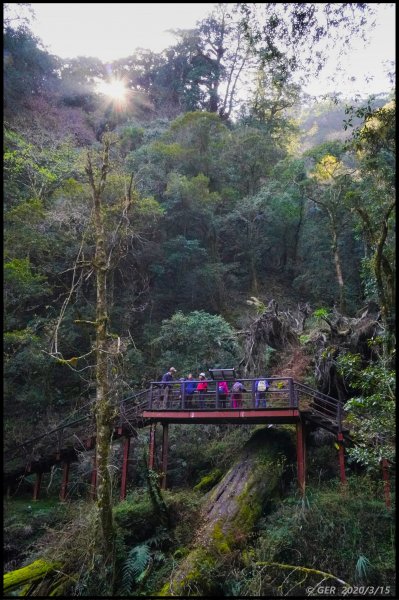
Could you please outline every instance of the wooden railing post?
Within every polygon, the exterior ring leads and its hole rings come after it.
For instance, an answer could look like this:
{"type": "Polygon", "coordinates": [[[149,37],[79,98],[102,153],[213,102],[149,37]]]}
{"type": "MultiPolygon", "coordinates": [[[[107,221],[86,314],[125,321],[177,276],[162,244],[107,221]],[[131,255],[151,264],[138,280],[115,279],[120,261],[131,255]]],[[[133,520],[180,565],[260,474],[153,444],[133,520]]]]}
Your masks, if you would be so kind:
{"type": "Polygon", "coordinates": [[[149,410],[153,409],[152,408],[153,396],[153,383],[151,383],[150,387],[150,391],[149,406],[149,410]]]}
{"type": "Polygon", "coordinates": [[[123,459],[121,479],[121,483],[120,500],[122,501],[126,499],[127,481],[128,465],[130,446],[130,437],[126,437],[123,444],[123,459]]]}
{"type": "Polygon", "coordinates": [[[219,408],[219,404],[220,406],[219,399],[219,383],[217,380],[215,383],[215,406],[218,411],[219,408]]]}

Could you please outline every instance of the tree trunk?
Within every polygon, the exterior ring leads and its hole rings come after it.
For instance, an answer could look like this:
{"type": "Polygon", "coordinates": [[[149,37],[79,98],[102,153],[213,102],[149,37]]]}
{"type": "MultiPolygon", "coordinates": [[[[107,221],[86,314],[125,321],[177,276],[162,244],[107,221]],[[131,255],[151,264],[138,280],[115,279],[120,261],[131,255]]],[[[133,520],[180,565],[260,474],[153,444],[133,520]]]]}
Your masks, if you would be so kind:
{"type": "Polygon", "coordinates": [[[345,314],[346,310],[346,306],[345,291],[343,275],[340,256],[338,246],[338,237],[336,229],[334,223],[333,225],[332,234],[333,238],[333,242],[332,247],[335,267],[337,279],[339,290],[339,309],[342,314],[345,314]]]}
{"type": "Polygon", "coordinates": [[[285,460],[282,456],[289,452],[293,455],[293,445],[288,432],[265,428],[255,432],[251,439],[244,448],[236,463],[214,489],[208,493],[202,510],[202,523],[196,535],[193,549],[177,568],[169,581],[157,595],[187,596],[220,595],[222,582],[221,564],[229,562],[239,550],[243,548],[256,522],[262,513],[265,500],[277,495],[285,460]]]}
{"type": "Polygon", "coordinates": [[[107,339],[107,324],[108,320],[107,301],[107,274],[109,267],[106,252],[105,234],[103,216],[102,197],[109,166],[109,153],[111,142],[109,136],[104,136],[104,147],[99,184],[95,183],[93,167],[90,154],[88,155],[86,169],[92,190],[96,251],[93,265],[96,273],[96,401],[95,407],[96,427],[97,493],[98,520],[96,524],[95,539],[98,553],[102,556],[104,564],[109,565],[113,564],[114,533],[113,529],[111,492],[111,484],[108,466],[110,445],[112,432],[112,407],[110,393],[108,366],[107,339]]]}

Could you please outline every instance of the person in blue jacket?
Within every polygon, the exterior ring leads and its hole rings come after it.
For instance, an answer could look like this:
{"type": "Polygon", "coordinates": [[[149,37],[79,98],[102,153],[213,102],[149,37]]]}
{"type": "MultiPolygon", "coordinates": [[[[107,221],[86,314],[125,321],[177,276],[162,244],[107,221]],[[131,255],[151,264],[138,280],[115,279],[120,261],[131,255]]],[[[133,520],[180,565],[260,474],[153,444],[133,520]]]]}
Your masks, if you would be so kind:
{"type": "Polygon", "coordinates": [[[197,386],[197,385],[193,380],[193,374],[189,373],[185,382],[185,407],[188,408],[192,408],[193,406],[193,396],[196,390],[197,386]]]}

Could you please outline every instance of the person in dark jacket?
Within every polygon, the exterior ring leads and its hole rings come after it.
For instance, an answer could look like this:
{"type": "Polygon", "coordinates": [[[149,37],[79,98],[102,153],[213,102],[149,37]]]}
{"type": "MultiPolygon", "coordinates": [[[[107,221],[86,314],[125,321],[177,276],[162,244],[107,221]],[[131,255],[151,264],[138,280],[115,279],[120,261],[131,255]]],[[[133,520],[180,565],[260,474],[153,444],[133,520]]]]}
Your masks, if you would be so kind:
{"type": "Polygon", "coordinates": [[[193,374],[189,373],[185,382],[185,407],[188,408],[192,408],[193,406],[193,396],[196,390],[197,386],[197,385],[193,380],[193,374]]]}
{"type": "Polygon", "coordinates": [[[171,394],[172,390],[172,386],[170,382],[174,381],[174,375],[176,372],[176,368],[172,367],[162,376],[163,388],[164,392],[163,393],[163,408],[167,408],[169,403],[169,398],[171,394]]]}

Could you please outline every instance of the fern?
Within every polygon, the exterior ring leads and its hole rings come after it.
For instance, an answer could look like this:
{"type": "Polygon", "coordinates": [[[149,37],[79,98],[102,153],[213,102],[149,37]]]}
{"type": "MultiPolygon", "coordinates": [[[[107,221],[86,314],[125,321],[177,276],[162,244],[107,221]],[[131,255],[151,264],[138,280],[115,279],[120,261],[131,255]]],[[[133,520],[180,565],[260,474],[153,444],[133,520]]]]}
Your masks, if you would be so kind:
{"type": "Polygon", "coordinates": [[[155,534],[144,542],[150,546],[151,547],[152,546],[153,548],[160,547],[163,542],[167,541],[171,541],[171,536],[169,532],[166,528],[162,527],[158,527],[160,528],[157,528],[155,534]]]}
{"type": "Polygon", "coordinates": [[[372,565],[366,556],[360,555],[357,561],[355,569],[355,577],[356,581],[361,582],[366,582],[368,579],[369,573],[372,569],[372,565]]]}
{"type": "Polygon", "coordinates": [[[122,572],[121,593],[123,595],[129,594],[134,583],[138,582],[143,576],[150,560],[150,546],[148,542],[145,542],[131,549],[124,564],[122,572]]]}

